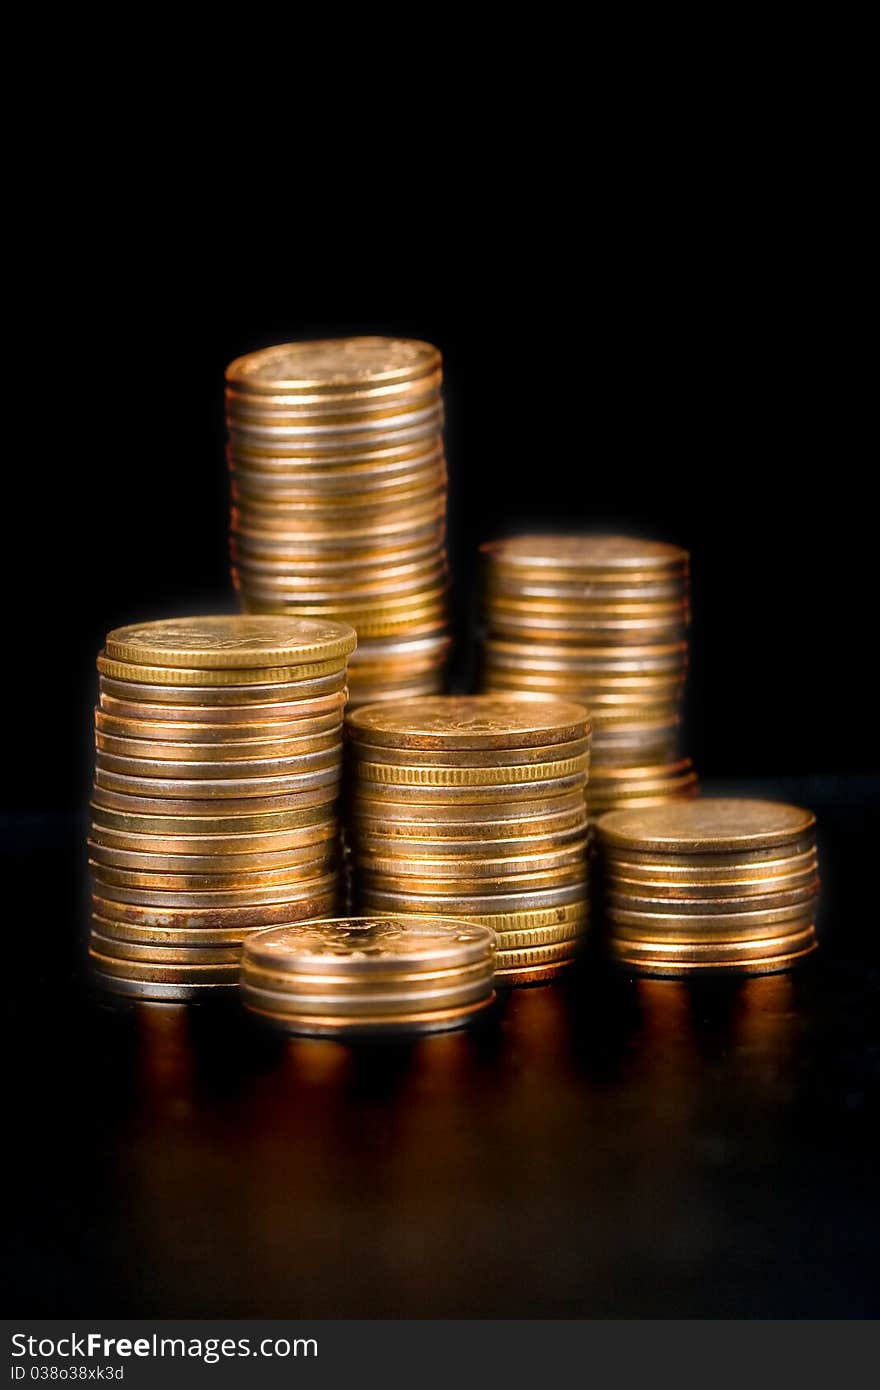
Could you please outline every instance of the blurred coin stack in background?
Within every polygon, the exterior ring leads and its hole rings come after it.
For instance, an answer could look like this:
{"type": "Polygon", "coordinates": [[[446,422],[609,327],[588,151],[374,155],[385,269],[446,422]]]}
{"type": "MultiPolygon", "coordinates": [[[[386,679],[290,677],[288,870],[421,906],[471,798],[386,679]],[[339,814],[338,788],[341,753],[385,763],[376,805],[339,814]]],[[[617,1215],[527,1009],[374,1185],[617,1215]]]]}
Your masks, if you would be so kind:
{"type": "Polygon", "coordinates": [[[674,546],[613,536],[576,537],[536,536],[492,542],[484,546],[484,610],[483,689],[494,692],[542,691],[586,704],[593,729],[589,805],[592,819],[615,806],[642,806],[696,795],[698,787],[691,760],[680,753],[681,708],[688,660],[686,634],[689,621],[688,553],[674,546]]]}
{"type": "Polygon", "coordinates": [[[423,342],[372,337],[296,343],[269,348],[235,360],[226,371],[226,406],[232,486],[231,547],[234,582],[246,611],[340,619],[356,628],[359,644],[348,669],[352,704],[441,691],[450,645],[447,608],[446,471],[442,437],[441,356],[435,348],[423,342]]]}
{"type": "Polygon", "coordinates": [[[357,641],[351,627],[326,621],[275,617],[236,616],[158,621],[110,632],[98,661],[100,695],[95,717],[97,753],[89,844],[94,903],[89,952],[97,979],[115,992],[154,999],[202,998],[237,985],[241,943],[253,929],[331,915],[339,908],[337,801],[340,785],[347,657],[357,641]]]}
{"type": "Polygon", "coordinates": [[[471,696],[442,696],[365,706],[347,717],[352,802],[347,820],[355,864],[356,900],[362,912],[447,915],[492,928],[498,938],[497,979],[509,985],[553,978],[574,956],[588,918],[586,785],[589,762],[589,726],[583,705],[543,698],[471,696]]]}
{"type": "Polygon", "coordinates": [[[265,1022],[294,1033],[328,1036],[373,1035],[446,1031],[468,1023],[492,1002],[496,939],[490,930],[457,921],[414,916],[409,918],[346,918],[315,923],[305,927],[275,929],[253,934],[244,945],[241,968],[241,988],[244,1005],[265,1022]]]}
{"type": "Polygon", "coordinates": [[[813,813],[767,800],[708,799],[609,813],[599,820],[598,831],[605,871],[606,906],[612,952],[619,961],[645,975],[670,976],[724,973],[769,973],[787,969],[816,948],[815,923],[819,878],[813,813]]]}

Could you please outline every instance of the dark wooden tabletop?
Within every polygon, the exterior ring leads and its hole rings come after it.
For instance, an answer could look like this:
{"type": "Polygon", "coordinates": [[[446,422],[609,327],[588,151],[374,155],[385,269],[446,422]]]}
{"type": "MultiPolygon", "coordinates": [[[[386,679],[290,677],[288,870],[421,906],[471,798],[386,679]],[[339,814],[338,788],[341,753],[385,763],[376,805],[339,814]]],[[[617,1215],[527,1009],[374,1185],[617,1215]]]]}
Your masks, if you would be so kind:
{"type": "Polygon", "coordinates": [[[10,1024],[6,1148],[16,1174],[7,1194],[6,1306],[13,1315],[370,1317],[865,1316],[879,1312],[875,1268],[880,1222],[876,1143],[880,1030],[876,865],[876,785],[867,779],[757,788],[813,805],[820,815],[823,872],[822,949],[798,974],[696,985],[633,980],[602,960],[600,922],[586,960],[563,984],[512,991],[472,1031],[409,1042],[359,1044],[279,1039],[253,1028],[235,1004],[216,1010],[110,1003],[90,993],[83,966],[82,826],[58,818],[8,824],[6,997],[10,1024]]]}

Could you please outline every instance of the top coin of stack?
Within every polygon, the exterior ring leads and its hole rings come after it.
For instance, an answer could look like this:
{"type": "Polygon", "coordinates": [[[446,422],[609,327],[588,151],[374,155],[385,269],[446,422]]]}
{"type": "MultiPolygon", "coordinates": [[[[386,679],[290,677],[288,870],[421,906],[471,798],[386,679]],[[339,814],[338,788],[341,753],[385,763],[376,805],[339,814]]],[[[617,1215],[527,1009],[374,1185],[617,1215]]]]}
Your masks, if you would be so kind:
{"type": "Polygon", "coordinates": [[[359,646],[348,670],[353,704],[441,690],[450,641],[447,621],[446,470],[442,439],[441,358],[437,349],[423,342],[371,337],[285,344],[234,360],[226,371],[226,408],[232,488],[231,545],[234,581],[246,610],[340,619],[356,627],[359,646]]]}
{"type": "Polygon", "coordinates": [[[338,908],[337,801],[340,782],[347,657],[357,638],[345,624],[294,618],[234,616],[158,621],[111,631],[98,661],[100,695],[95,717],[97,749],[90,846],[94,912],[89,951],[98,977],[115,992],[154,998],[193,998],[236,985],[240,945],[249,930],[330,914],[338,908]]]}
{"type": "Polygon", "coordinates": [[[644,974],[670,976],[715,973],[768,973],[787,969],[816,948],[815,920],[819,878],[813,813],[767,800],[708,799],[610,813],[600,818],[598,830],[606,874],[606,907],[611,929],[611,948],[617,959],[644,974]]]}
{"type": "Polygon", "coordinates": [[[452,916],[494,929],[498,937],[497,979],[513,984],[551,978],[572,960],[588,917],[585,789],[589,758],[589,726],[583,705],[538,697],[442,696],[377,704],[357,710],[347,718],[352,767],[351,835],[357,891],[363,911],[452,916]]]}
{"type": "Polygon", "coordinates": [[[696,779],[690,760],[680,755],[680,710],[687,665],[686,631],[689,622],[688,553],[672,545],[611,536],[542,536],[514,538],[482,546],[485,563],[485,609],[484,688],[491,691],[542,691],[586,703],[593,727],[589,804],[592,816],[622,805],[644,806],[697,793],[696,779]]]}
{"type": "Polygon", "coordinates": [[[406,918],[347,918],[254,933],[244,945],[241,968],[242,999],[247,1008],[267,1022],[291,1032],[327,1036],[372,1035],[445,1031],[466,1024],[492,1001],[495,943],[492,931],[455,920],[414,916],[406,918]]]}

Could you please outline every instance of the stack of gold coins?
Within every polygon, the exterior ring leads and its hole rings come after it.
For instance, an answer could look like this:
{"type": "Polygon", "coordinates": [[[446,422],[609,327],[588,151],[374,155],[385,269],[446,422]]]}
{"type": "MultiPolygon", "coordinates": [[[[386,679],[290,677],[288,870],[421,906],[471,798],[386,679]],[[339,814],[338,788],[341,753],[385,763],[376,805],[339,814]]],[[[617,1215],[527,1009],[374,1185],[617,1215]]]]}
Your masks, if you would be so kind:
{"type": "Polygon", "coordinates": [[[509,984],[549,979],[573,958],[588,916],[586,786],[589,758],[589,726],[583,705],[543,698],[471,696],[439,697],[378,704],[355,711],[347,720],[352,780],[349,822],[358,902],[362,911],[449,915],[494,929],[498,938],[497,978],[509,984]]]}
{"type": "Polygon", "coordinates": [[[441,357],[436,348],[418,341],[378,338],[355,338],[280,345],[237,359],[226,370],[226,408],[232,488],[231,544],[234,582],[245,610],[339,619],[356,627],[359,645],[348,670],[353,704],[440,691],[450,645],[447,608],[446,473],[442,436],[441,357]]]}
{"type": "Polygon", "coordinates": [[[597,825],[606,875],[606,905],[614,956],[645,975],[672,976],[717,973],[769,973],[787,969],[816,948],[815,919],[819,885],[814,814],[792,806],[765,800],[707,799],[641,810],[619,810],[603,816],[597,825]]]}
{"type": "Polygon", "coordinates": [[[687,665],[687,628],[689,621],[688,554],[669,544],[610,536],[577,537],[541,536],[515,538],[485,545],[485,634],[483,688],[490,691],[543,691],[586,703],[593,727],[592,760],[589,800],[593,817],[618,806],[643,806],[696,795],[697,781],[690,759],[680,755],[681,706],[687,665]]]}
{"type": "Polygon", "coordinates": [[[345,918],[259,932],[249,937],[242,952],[241,987],[244,1005],[262,1020],[293,1033],[324,1036],[372,1035],[447,1031],[467,1024],[493,1001],[495,938],[490,930],[451,919],[416,917],[345,918]]]}
{"type": "Polygon", "coordinates": [[[99,981],[118,993],[158,999],[198,998],[236,986],[241,943],[253,929],[327,915],[338,910],[338,816],[347,656],[357,641],[350,626],[296,618],[231,616],[161,621],[114,630],[98,660],[100,695],[95,717],[97,753],[90,840],[93,904],[90,956],[99,981]]]}

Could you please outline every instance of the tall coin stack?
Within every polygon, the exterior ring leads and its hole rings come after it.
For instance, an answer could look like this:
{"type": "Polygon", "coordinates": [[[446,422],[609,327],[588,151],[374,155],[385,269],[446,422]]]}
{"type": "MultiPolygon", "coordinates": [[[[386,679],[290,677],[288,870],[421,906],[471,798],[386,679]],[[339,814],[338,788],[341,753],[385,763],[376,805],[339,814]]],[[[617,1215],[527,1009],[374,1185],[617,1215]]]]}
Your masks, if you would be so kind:
{"type": "Polygon", "coordinates": [[[442,438],[441,357],[437,349],[423,342],[372,337],[297,343],[277,346],[235,360],[226,371],[226,407],[232,487],[231,548],[234,582],[246,611],[341,619],[357,629],[359,645],[348,670],[353,704],[440,691],[450,645],[447,614],[446,469],[442,438]]]}
{"type": "Polygon", "coordinates": [[[338,908],[338,817],[347,657],[357,641],[351,628],[338,623],[277,617],[231,616],[162,621],[117,629],[109,634],[98,662],[100,695],[95,717],[97,754],[89,844],[94,896],[90,954],[97,980],[117,993],[156,999],[195,999],[236,987],[241,943],[253,929],[330,915],[338,908]]]}
{"type": "Polygon", "coordinates": [[[242,1001],[248,1009],[264,1021],[289,1032],[334,1037],[446,1031],[467,1024],[493,1001],[495,939],[491,930],[453,920],[413,917],[409,918],[347,918],[313,923],[306,927],[273,929],[250,936],[243,950],[241,976],[242,1001]]]}
{"type": "Polygon", "coordinates": [[[688,657],[686,634],[689,621],[688,552],[671,545],[612,536],[577,537],[541,536],[509,539],[484,545],[485,575],[483,688],[489,691],[541,691],[586,703],[593,728],[589,806],[593,818],[619,805],[640,807],[697,794],[697,779],[690,760],[680,752],[681,707],[688,657]]]}
{"type": "Polygon", "coordinates": [[[609,813],[599,821],[598,832],[605,866],[607,911],[612,951],[619,961],[645,975],[684,976],[721,973],[770,973],[787,969],[816,948],[815,923],[819,878],[813,813],[791,806],[765,800],[708,799],[609,813]]]}
{"type": "Polygon", "coordinates": [[[438,697],[376,704],[356,711],[346,719],[351,755],[352,802],[349,820],[359,906],[365,912],[451,916],[494,929],[498,937],[497,980],[512,984],[550,979],[573,959],[588,917],[585,790],[589,760],[589,726],[585,709],[576,703],[516,697],[438,697]]]}

